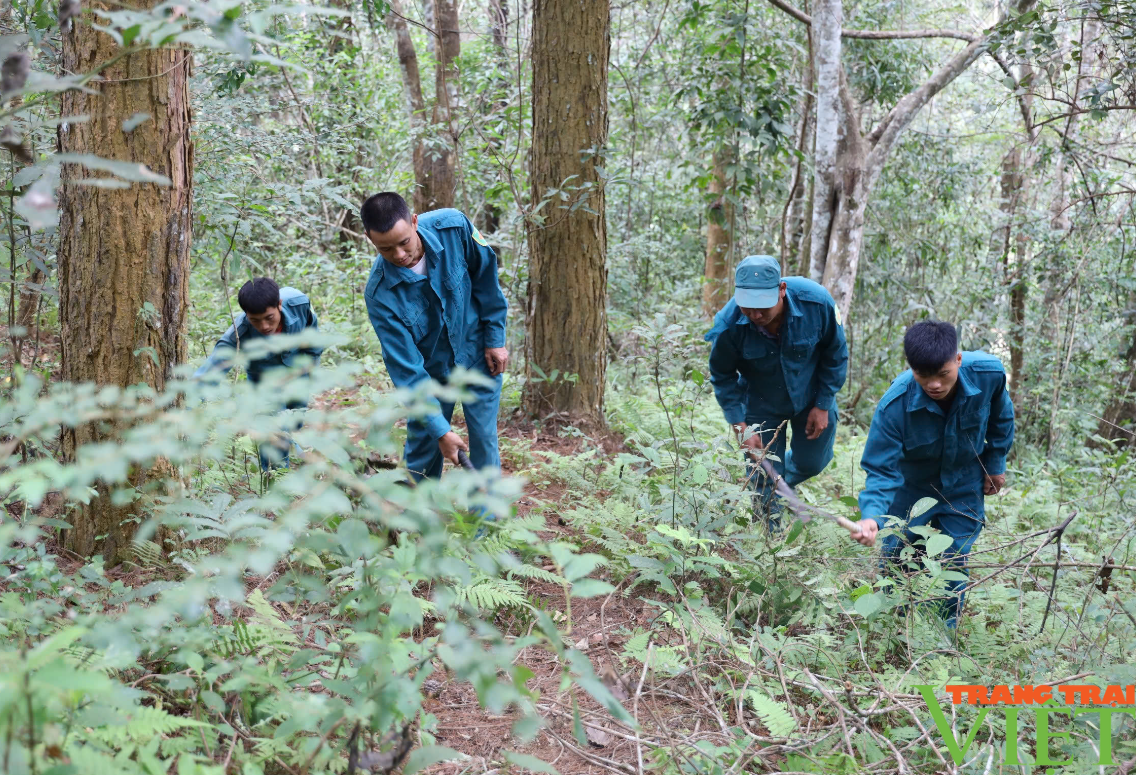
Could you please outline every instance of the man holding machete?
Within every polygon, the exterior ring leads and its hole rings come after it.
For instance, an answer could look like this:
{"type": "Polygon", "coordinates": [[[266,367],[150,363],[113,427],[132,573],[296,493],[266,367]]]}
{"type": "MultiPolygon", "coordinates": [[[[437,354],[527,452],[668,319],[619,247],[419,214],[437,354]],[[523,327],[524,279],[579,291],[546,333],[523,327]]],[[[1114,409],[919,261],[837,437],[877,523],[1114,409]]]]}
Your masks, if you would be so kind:
{"type": "Polygon", "coordinates": [[[835,396],[846,380],[848,352],[840,315],[830,294],[820,285],[803,277],[781,277],[779,261],[769,256],[747,256],[735,270],[735,295],[715,317],[713,326],[704,339],[712,343],[709,366],[716,399],[750,458],[749,479],[757,493],[755,499],[766,516],[769,530],[779,530],[781,504],[773,500],[776,481],[765,474],[753,460],[759,450],[778,459],[771,461],[776,472],[791,488],[821,472],[831,461],[838,417],[835,396]],[[786,434],[791,429],[791,441],[786,445],[786,434]]]}
{"type": "Polygon", "coordinates": [[[463,213],[449,208],[413,216],[405,200],[394,191],[372,195],[361,206],[361,219],[366,235],[378,251],[364,294],[370,320],[381,344],[384,362],[395,386],[410,388],[430,378],[444,384],[458,365],[484,375],[484,383],[466,387],[473,399],[463,402],[469,445],[450,426],[454,404],[430,400],[436,410],[422,420],[410,420],[404,456],[413,480],[440,477],[444,458],[459,465],[459,451],[466,451],[477,469],[500,469],[497,422],[502,376],[508,361],[505,339],[507,303],[498,281],[496,253],[463,213]]]}
{"type": "MultiPolygon", "coordinates": [[[[945,565],[966,575],[966,558],[985,522],[984,497],[999,493],[1005,484],[1006,459],[1014,439],[1014,410],[1003,365],[996,357],[982,352],[959,353],[956,328],[947,322],[922,321],[909,328],[904,337],[904,353],[910,368],[896,379],[877,405],[860,464],[868,476],[858,501],[861,512],[859,543],[872,547],[878,531],[896,518],[905,519],[919,500],[930,497],[937,503],[898,526],[903,534],[885,536],[882,546],[883,570],[892,570],[904,546],[919,540],[911,528],[930,524],[953,540],[942,554],[945,565]]],[[[947,582],[951,593],[943,612],[948,628],[954,629],[963,603],[964,579],[947,582]]]]}

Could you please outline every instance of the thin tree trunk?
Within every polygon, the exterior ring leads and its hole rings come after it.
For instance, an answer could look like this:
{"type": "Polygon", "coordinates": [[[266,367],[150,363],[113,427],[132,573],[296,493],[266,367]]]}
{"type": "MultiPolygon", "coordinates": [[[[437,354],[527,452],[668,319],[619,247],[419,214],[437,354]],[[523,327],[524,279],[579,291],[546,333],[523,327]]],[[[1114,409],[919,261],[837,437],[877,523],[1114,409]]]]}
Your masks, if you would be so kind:
{"type": "Polygon", "coordinates": [[[412,156],[415,172],[414,208],[420,212],[424,204],[420,198],[429,186],[429,168],[426,162],[426,142],[424,136],[426,128],[426,102],[423,96],[423,84],[418,66],[418,53],[415,49],[415,42],[410,37],[410,29],[404,17],[401,0],[390,0],[392,13],[386,15],[386,25],[394,34],[394,46],[399,58],[399,67],[402,73],[402,87],[406,92],[408,112],[410,117],[410,134],[414,140],[412,156]]]}
{"type": "Polygon", "coordinates": [[[713,156],[713,169],[708,192],[713,199],[709,208],[707,226],[707,238],[702,295],[702,308],[704,316],[711,317],[726,304],[729,298],[729,268],[732,249],[731,229],[734,207],[730,199],[726,177],[726,168],[729,161],[729,152],[725,149],[718,149],[713,156]]]}
{"type": "MultiPolygon", "coordinates": [[[[488,12],[491,34],[498,63],[498,71],[494,80],[499,94],[493,105],[495,111],[504,111],[508,105],[508,93],[512,80],[512,65],[508,48],[509,4],[507,0],[488,0],[488,12]]],[[[500,225],[501,209],[496,203],[487,201],[478,215],[483,231],[490,234],[496,232],[500,225]]],[[[500,136],[494,133],[487,142],[491,151],[495,154],[500,151],[502,144],[500,136]]]]}
{"type": "Polygon", "coordinates": [[[808,190],[806,185],[804,158],[808,141],[809,119],[812,107],[812,94],[810,86],[802,102],[802,116],[797,145],[798,157],[794,165],[794,170],[789,193],[782,215],[781,232],[781,262],[783,274],[790,274],[795,272],[803,234],[802,226],[805,212],[805,196],[808,190]]]}
{"type": "MultiPolygon", "coordinates": [[[[135,53],[103,71],[106,83],[91,82],[97,93],[75,91],[62,94],[62,116],[89,115],[89,121],[61,123],[57,139],[63,153],[90,154],[144,165],[170,179],[173,185],[135,184],[121,190],[75,183],[91,176],[82,166],[65,164],[61,171],[59,247],[60,304],[63,380],[123,387],[143,382],[161,391],[174,366],[186,359],[185,333],[192,218],[193,150],[188,82],[193,54],[185,50],[168,48],[135,53]],[[125,133],[121,123],[139,110],[154,118],[125,133]]],[[[100,550],[109,566],[129,558],[135,524],[124,520],[138,512],[138,504],[114,505],[109,488],[100,486],[97,496],[72,514],[73,528],[66,532],[66,548],[85,556],[100,550]]],[[[119,47],[110,37],[86,25],[76,24],[63,35],[63,70],[74,74],[91,71],[118,53],[119,47]]],[[[64,453],[71,460],[82,445],[114,437],[114,428],[83,426],[63,432],[64,453]]],[[[130,476],[131,485],[140,488],[165,467],[158,465],[159,471],[133,470],[130,476]]],[[[154,7],[156,0],[143,1],[142,8],[154,7]]]]}
{"type": "Polygon", "coordinates": [[[459,85],[457,59],[460,54],[460,36],[456,0],[433,0],[433,6],[438,40],[436,40],[435,95],[431,126],[435,139],[424,150],[424,165],[427,176],[424,186],[420,186],[415,197],[415,211],[422,212],[454,206],[456,182],[455,173],[456,166],[454,112],[458,106],[459,85]]]}
{"type": "Polygon", "coordinates": [[[44,272],[37,266],[33,266],[32,270],[20,291],[17,325],[29,331],[35,321],[41,295],[40,288],[46,280],[44,272]]]}
{"type": "Polygon", "coordinates": [[[549,375],[557,369],[561,379],[551,382],[529,379],[525,391],[526,409],[540,418],[555,412],[602,426],[607,349],[606,296],[606,228],[604,187],[596,167],[608,136],[608,66],[610,46],[610,11],[608,0],[535,0],[533,7],[532,60],[533,74],[531,183],[533,203],[540,203],[549,189],[560,190],[566,180],[567,203],[555,197],[540,212],[543,224],[532,229],[530,240],[529,327],[529,363],[549,375]]]}

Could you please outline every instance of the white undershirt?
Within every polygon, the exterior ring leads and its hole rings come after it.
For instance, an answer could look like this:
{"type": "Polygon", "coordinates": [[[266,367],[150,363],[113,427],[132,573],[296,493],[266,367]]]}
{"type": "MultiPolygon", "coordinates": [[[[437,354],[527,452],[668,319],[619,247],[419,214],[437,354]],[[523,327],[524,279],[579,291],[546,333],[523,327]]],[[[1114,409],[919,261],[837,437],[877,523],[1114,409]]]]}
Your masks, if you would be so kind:
{"type": "Polygon", "coordinates": [[[425,255],[414,265],[408,268],[413,272],[418,275],[425,275],[427,269],[425,259],[425,255]]]}

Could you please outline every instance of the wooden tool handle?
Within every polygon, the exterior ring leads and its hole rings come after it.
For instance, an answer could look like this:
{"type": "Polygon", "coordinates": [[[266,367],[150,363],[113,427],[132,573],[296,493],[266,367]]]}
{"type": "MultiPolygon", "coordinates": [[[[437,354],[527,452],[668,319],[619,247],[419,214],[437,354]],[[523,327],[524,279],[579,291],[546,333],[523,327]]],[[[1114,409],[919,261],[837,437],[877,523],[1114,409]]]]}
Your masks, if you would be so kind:
{"type": "Polygon", "coordinates": [[[782,477],[773,468],[769,461],[762,458],[760,462],[761,467],[775,483],[775,491],[786,500],[791,510],[800,518],[807,522],[809,512],[832,520],[850,533],[851,537],[856,538],[861,534],[860,526],[844,517],[833,514],[802,502],[789,487],[782,477]]]}

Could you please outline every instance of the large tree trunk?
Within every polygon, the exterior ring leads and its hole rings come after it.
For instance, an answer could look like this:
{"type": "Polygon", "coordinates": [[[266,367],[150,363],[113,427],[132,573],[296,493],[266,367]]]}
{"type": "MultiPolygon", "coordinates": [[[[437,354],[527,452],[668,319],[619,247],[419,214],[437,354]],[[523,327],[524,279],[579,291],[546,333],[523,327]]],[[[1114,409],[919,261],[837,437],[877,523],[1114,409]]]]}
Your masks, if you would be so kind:
{"type": "MultiPolygon", "coordinates": [[[[63,153],[88,154],[144,165],[170,179],[171,187],[139,183],[120,189],[78,184],[92,175],[74,163],[63,165],[61,176],[59,243],[58,249],[63,380],[123,387],[143,382],[161,391],[173,367],[186,359],[185,331],[192,220],[192,166],[191,115],[188,85],[192,54],[182,49],[160,49],[131,55],[101,72],[107,83],[91,82],[97,93],[67,92],[62,96],[62,116],[90,115],[89,121],[62,123],[57,136],[63,153]],[[152,117],[129,132],[123,131],[122,121],[141,111],[152,117]]],[[[135,523],[123,521],[138,511],[136,505],[113,505],[109,488],[100,486],[98,495],[72,515],[73,528],[66,533],[66,548],[85,556],[101,550],[109,566],[129,558],[135,523]]],[[[120,52],[115,41],[87,25],[74,24],[63,36],[63,70],[72,73],[89,73],[120,52]]],[[[83,426],[63,433],[64,451],[72,459],[81,445],[107,438],[114,428],[83,426]]],[[[152,471],[133,470],[130,484],[141,488],[152,471]]],[[[153,7],[156,0],[144,0],[141,7],[153,7]]]]}
{"type": "Polygon", "coordinates": [[[560,413],[602,425],[606,362],[606,232],[604,183],[595,167],[608,135],[608,64],[610,45],[610,12],[608,0],[535,0],[533,7],[533,136],[531,166],[533,203],[540,203],[548,190],[564,187],[568,202],[555,197],[540,211],[544,223],[532,229],[530,241],[529,328],[529,363],[548,374],[557,369],[562,378],[554,382],[528,381],[525,395],[526,409],[536,416],[560,413]],[[564,380],[565,375],[576,375],[575,381],[564,380]]]}
{"type": "Polygon", "coordinates": [[[810,249],[809,276],[818,283],[823,279],[834,212],[833,201],[836,195],[838,150],[842,135],[848,130],[840,97],[841,59],[841,31],[843,16],[841,0],[818,0],[814,6],[812,37],[813,80],[816,86],[817,96],[815,134],[813,197],[810,249]]]}
{"type": "Polygon", "coordinates": [[[731,262],[734,206],[729,195],[726,170],[730,155],[726,149],[719,149],[714,153],[712,176],[707,190],[712,200],[709,208],[704,273],[704,283],[702,291],[702,309],[705,316],[711,317],[729,301],[729,270],[731,262]]]}

